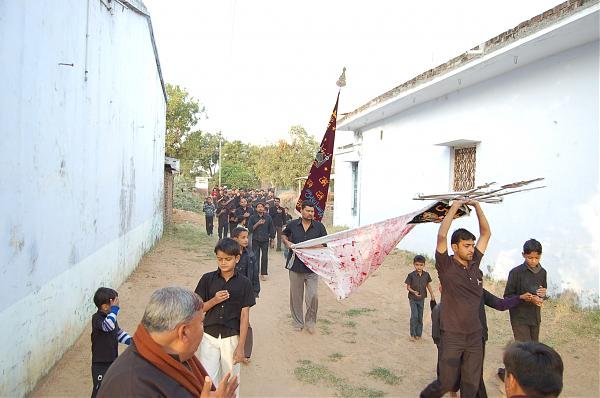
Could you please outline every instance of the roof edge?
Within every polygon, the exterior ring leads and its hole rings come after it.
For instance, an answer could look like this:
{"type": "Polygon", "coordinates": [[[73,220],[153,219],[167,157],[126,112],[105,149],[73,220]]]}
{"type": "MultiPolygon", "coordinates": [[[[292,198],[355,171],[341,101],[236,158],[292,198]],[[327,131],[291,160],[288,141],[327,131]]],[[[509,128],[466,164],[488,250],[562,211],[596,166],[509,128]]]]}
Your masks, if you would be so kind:
{"type": "Polygon", "coordinates": [[[340,118],[337,124],[343,124],[351,119],[367,110],[392,99],[405,92],[462,67],[472,61],[477,60],[497,51],[519,40],[536,33],[545,28],[594,5],[598,4],[599,0],[568,0],[527,20],[522,22],[516,26],[457,56],[444,63],[430,69],[374,98],[340,118]]]}
{"type": "Polygon", "coordinates": [[[116,0],[120,3],[129,9],[146,18],[149,30],[152,45],[157,69],[162,89],[165,102],[166,104],[168,102],[168,98],[164,81],[163,77],[156,44],[153,30],[151,18],[146,7],[141,0],[116,0]]]}

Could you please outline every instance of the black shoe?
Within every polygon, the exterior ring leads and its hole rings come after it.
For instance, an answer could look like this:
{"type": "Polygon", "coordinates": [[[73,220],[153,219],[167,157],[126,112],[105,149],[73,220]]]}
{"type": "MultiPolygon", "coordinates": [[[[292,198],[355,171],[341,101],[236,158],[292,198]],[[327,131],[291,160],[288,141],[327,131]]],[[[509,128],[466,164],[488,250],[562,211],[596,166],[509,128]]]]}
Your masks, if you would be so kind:
{"type": "Polygon", "coordinates": [[[497,374],[499,378],[503,383],[505,379],[505,368],[498,368],[497,374]]]}

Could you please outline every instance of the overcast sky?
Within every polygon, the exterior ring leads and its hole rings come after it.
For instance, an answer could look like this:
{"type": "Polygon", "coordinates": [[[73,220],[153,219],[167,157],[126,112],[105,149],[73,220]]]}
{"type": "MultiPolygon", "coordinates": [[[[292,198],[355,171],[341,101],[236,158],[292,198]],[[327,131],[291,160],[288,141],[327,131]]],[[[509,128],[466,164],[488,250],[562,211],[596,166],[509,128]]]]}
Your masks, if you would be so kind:
{"type": "Polygon", "coordinates": [[[270,0],[143,0],[151,14],[163,75],[166,82],[182,86],[206,107],[209,119],[200,121],[198,128],[206,131],[223,133],[226,138],[261,144],[286,137],[290,126],[300,124],[320,141],[334,103],[337,90],[335,83],[343,67],[347,66],[347,84],[340,96],[339,113],[349,112],[373,98],[415,76],[560,3],[556,0],[492,0],[418,1],[374,0],[367,1],[309,0],[300,1],[270,0]]]}

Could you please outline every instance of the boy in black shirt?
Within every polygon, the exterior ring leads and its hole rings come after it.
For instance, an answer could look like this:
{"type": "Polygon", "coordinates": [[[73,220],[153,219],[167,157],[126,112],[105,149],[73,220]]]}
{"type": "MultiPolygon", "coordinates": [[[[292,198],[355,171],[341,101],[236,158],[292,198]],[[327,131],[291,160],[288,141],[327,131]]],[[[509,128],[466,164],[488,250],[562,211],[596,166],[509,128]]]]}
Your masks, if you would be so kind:
{"type": "Polygon", "coordinates": [[[241,256],[239,261],[236,265],[236,270],[251,281],[255,297],[255,298],[259,298],[260,286],[258,263],[256,260],[255,253],[248,247],[249,239],[248,230],[242,226],[238,226],[232,231],[231,236],[241,246],[241,256]]]}
{"type": "Polygon", "coordinates": [[[431,293],[431,300],[435,300],[434,294],[431,285],[432,280],[430,274],[424,270],[425,262],[425,258],[421,255],[416,255],[413,260],[415,271],[409,273],[405,280],[411,312],[410,323],[410,341],[415,341],[421,339],[423,326],[423,318],[424,300],[427,296],[427,290],[431,293]]]}
{"type": "Polygon", "coordinates": [[[510,319],[515,341],[539,341],[539,332],[541,320],[541,314],[540,307],[544,298],[546,297],[547,279],[546,270],[542,268],[540,261],[542,253],[542,244],[533,238],[524,243],[522,254],[525,260],[524,263],[514,268],[510,271],[504,293],[504,297],[527,293],[531,293],[534,297],[533,301],[523,302],[518,306],[510,310],[510,319]]]}
{"type": "Polygon", "coordinates": [[[105,287],[101,287],[95,292],[93,300],[98,310],[92,317],[92,330],[91,334],[92,352],[92,364],[91,368],[92,372],[93,384],[92,398],[95,397],[100,387],[102,379],[109,367],[118,355],[118,342],[130,345],[132,340],[131,336],[123,330],[119,328],[116,318],[119,310],[119,303],[118,294],[115,290],[105,287]]]}
{"type": "MultiPolygon", "coordinates": [[[[249,324],[249,312],[255,301],[251,283],[247,278],[236,271],[235,266],[240,261],[241,246],[232,238],[224,238],[217,243],[214,250],[218,266],[216,271],[206,273],[201,278],[195,290],[204,302],[203,309],[206,313],[204,321],[204,334],[198,354],[200,361],[213,380],[221,380],[226,373],[230,371],[232,375],[240,377],[240,363],[245,362],[245,345],[249,324]]],[[[236,393],[239,397],[239,386],[236,393]]]]}

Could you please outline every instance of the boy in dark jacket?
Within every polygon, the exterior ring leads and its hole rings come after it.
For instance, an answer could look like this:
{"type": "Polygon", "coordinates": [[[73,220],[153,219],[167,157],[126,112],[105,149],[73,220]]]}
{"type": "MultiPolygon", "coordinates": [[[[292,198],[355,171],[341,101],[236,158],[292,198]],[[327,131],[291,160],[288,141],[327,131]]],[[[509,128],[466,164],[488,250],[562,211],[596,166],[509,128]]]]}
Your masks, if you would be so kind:
{"type": "Polygon", "coordinates": [[[541,266],[540,261],[542,253],[542,247],[541,243],[534,239],[530,239],[523,245],[523,251],[524,263],[514,268],[510,271],[504,293],[504,297],[529,293],[534,296],[531,301],[524,302],[510,310],[510,319],[515,341],[539,341],[539,334],[541,319],[541,312],[540,308],[543,301],[546,297],[547,279],[546,270],[541,266]]]}
{"type": "Polygon", "coordinates": [[[242,252],[239,261],[236,266],[236,271],[245,276],[251,281],[253,288],[255,298],[259,298],[260,289],[260,285],[258,264],[254,252],[248,248],[249,237],[247,229],[241,226],[237,226],[231,233],[232,238],[239,243],[242,252]]]}
{"type": "Polygon", "coordinates": [[[118,294],[115,290],[105,287],[101,287],[95,292],[93,300],[98,310],[92,317],[92,330],[91,334],[92,354],[92,364],[91,368],[93,381],[93,389],[91,397],[95,397],[100,387],[103,378],[110,365],[115,361],[118,355],[118,343],[122,343],[127,345],[131,345],[131,336],[126,332],[119,328],[116,318],[119,310],[119,301],[118,294]]]}

